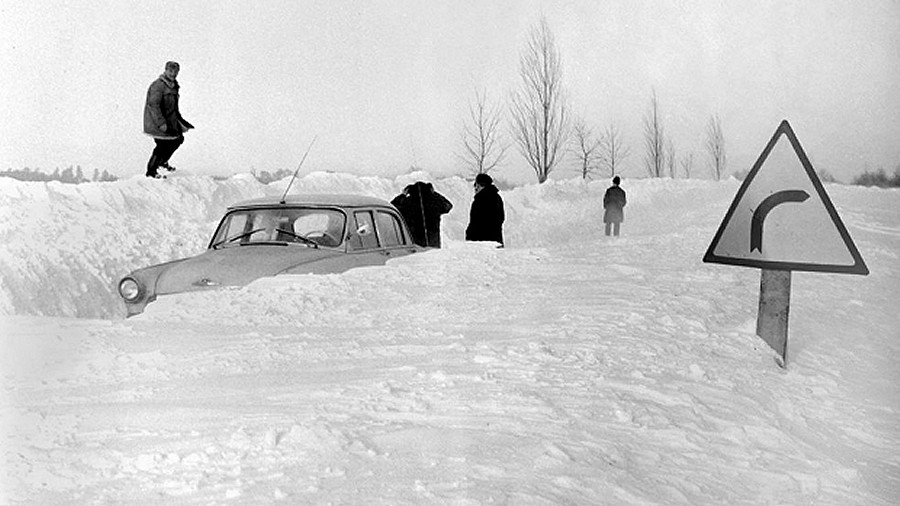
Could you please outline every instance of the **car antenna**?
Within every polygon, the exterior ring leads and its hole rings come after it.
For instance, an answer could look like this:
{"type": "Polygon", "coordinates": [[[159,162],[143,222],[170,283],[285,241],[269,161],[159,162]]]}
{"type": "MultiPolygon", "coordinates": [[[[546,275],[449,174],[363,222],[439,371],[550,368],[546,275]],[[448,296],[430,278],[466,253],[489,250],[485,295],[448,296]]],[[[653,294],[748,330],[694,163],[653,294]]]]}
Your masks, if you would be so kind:
{"type": "Polygon", "coordinates": [[[317,134],[311,142],[308,147],[297,167],[280,201],[282,205],[286,203],[286,196],[296,177],[305,160],[317,138],[317,134]]]}

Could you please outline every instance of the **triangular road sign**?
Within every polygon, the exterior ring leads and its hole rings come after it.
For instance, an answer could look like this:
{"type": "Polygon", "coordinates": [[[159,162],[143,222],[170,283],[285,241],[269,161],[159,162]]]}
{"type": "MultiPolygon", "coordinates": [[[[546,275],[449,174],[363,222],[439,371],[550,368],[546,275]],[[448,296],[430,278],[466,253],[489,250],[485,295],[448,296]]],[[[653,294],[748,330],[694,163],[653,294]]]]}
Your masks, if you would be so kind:
{"type": "Polygon", "coordinates": [[[836,211],[788,122],[784,119],[743,182],[702,261],[767,269],[830,272],[867,275],[869,271],[836,211]]]}

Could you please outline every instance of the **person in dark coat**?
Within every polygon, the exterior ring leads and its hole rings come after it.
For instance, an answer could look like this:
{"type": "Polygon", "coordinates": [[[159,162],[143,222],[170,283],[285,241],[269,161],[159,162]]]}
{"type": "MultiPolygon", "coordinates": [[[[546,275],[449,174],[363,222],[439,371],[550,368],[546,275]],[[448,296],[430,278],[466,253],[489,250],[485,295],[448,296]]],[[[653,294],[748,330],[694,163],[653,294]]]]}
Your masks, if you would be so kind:
{"type": "Polygon", "coordinates": [[[500,243],[503,247],[502,225],[505,219],[504,204],[497,188],[488,174],[481,173],[476,176],[474,185],[475,193],[470,210],[470,218],[465,237],[467,241],[492,241],[500,243]]]}
{"type": "Polygon", "coordinates": [[[401,194],[394,198],[391,202],[400,212],[412,235],[413,241],[419,246],[441,248],[441,237],[440,232],[441,216],[449,212],[453,208],[452,203],[439,193],[435,191],[431,183],[419,181],[407,186],[401,194]]]}
{"type": "Polygon", "coordinates": [[[170,171],[176,169],[168,164],[170,158],[173,154],[184,141],[183,133],[194,127],[181,116],[179,109],[179,85],[176,79],[180,69],[179,63],[172,61],[165,63],[165,72],[149,86],[145,103],[143,119],[143,127],[144,133],[153,137],[156,145],[148,162],[146,172],[146,177],[159,178],[158,169],[162,167],[170,171]]]}
{"type": "Polygon", "coordinates": [[[620,176],[615,176],[612,181],[614,185],[607,189],[603,198],[605,231],[605,235],[609,236],[612,229],[615,236],[619,236],[620,225],[624,218],[624,213],[623,209],[626,204],[626,196],[625,192],[620,186],[620,176]]]}

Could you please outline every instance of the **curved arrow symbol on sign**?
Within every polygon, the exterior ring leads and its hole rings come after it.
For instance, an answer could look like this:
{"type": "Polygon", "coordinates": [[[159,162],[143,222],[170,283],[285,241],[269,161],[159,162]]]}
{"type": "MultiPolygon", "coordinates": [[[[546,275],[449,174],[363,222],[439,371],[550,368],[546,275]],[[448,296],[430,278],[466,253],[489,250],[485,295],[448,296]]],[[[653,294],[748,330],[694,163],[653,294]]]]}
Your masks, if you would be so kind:
{"type": "Polygon", "coordinates": [[[809,194],[802,190],[787,190],[774,193],[762,201],[753,214],[751,223],[750,238],[750,251],[756,250],[761,252],[762,248],[762,238],[764,221],[767,215],[774,207],[787,202],[803,202],[809,198],[809,194]]]}

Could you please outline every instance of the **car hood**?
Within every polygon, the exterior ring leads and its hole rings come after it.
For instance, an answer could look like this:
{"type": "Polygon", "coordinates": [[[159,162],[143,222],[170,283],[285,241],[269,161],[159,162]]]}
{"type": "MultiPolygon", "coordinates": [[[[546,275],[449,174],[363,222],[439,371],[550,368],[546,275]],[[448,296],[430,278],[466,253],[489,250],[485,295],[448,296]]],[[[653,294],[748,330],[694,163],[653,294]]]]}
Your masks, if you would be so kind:
{"type": "Polygon", "coordinates": [[[319,249],[296,245],[247,245],[207,251],[197,256],[173,263],[158,276],[155,291],[159,295],[228,286],[242,286],[262,277],[273,276],[293,267],[341,255],[342,252],[329,249],[319,249]]]}

